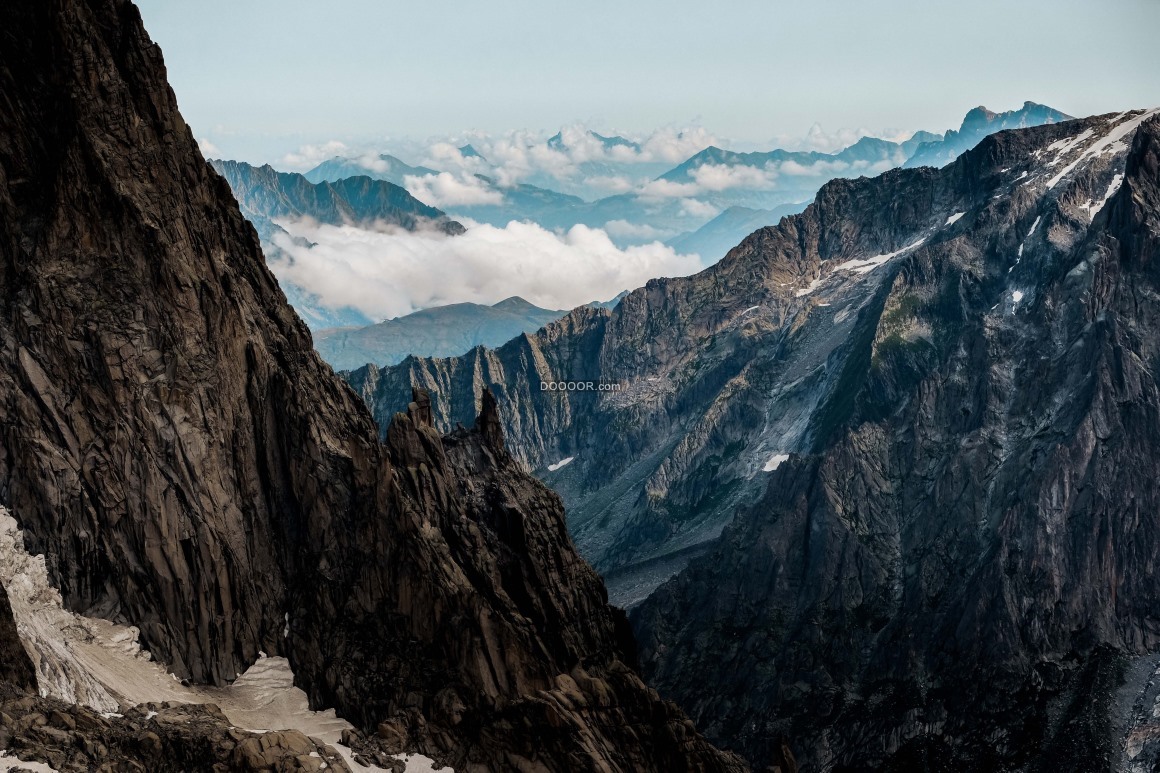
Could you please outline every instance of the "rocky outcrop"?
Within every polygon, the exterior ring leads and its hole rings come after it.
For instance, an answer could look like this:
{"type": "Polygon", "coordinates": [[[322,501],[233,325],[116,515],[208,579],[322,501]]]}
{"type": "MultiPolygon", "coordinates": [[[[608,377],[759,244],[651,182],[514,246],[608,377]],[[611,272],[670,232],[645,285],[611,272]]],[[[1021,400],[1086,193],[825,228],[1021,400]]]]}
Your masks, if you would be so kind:
{"type": "Polygon", "coordinates": [[[139,627],[142,644],[181,678],[220,686],[232,680],[264,652],[287,657],[314,707],[333,707],[368,732],[378,729],[465,769],[520,767],[537,770],[739,770],[739,761],[708,746],[675,707],[659,699],[637,676],[624,615],[607,605],[602,583],[570,545],[558,498],[519,471],[499,444],[493,412],[478,432],[458,433],[444,444],[420,407],[394,419],[384,446],[365,406],[313,352],[308,331],[294,314],[264,263],[257,235],[240,213],[227,185],[200,156],[165,79],[160,52],[145,34],[136,8],[123,0],[20,1],[0,6],[0,91],[6,104],[0,114],[0,315],[0,499],[20,522],[28,551],[44,554],[48,576],[69,609],[139,627]]]}
{"type": "Polygon", "coordinates": [[[26,695],[0,703],[0,744],[19,771],[19,761],[43,763],[60,773],[177,773],[183,771],[313,773],[324,769],[341,773],[351,769],[336,751],[295,731],[258,734],[234,727],[214,705],[146,704],[122,714],[103,715],[84,707],[26,695]]]}
{"type": "MultiPolygon", "coordinates": [[[[936,175],[903,173],[895,207],[926,206],[959,191],[944,228],[872,270],[848,354],[828,363],[839,374],[809,418],[809,445],[778,464],[759,503],[741,510],[716,547],[633,612],[650,683],[674,695],[710,735],[758,763],[770,757],[787,734],[803,767],[822,770],[1074,770],[1149,769],[1155,762],[1142,756],[1150,732],[1138,702],[1154,700],[1154,653],[1160,650],[1160,587],[1155,572],[1160,534],[1155,480],[1160,452],[1156,282],[1160,117],[1135,112],[998,135],[936,175]]],[[[840,307],[848,290],[824,265],[816,300],[840,307]]],[[[860,198],[876,202],[887,193],[880,181],[863,181],[860,198]]],[[[799,324],[833,326],[825,311],[799,324]]],[[[856,209],[835,225],[846,231],[856,209]]]]}

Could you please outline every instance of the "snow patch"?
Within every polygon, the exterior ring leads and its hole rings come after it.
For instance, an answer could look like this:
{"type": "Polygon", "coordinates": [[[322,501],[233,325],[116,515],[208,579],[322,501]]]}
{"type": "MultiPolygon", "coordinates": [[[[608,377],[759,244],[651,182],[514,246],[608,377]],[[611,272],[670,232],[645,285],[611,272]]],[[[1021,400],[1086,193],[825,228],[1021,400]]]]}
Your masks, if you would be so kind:
{"type": "Polygon", "coordinates": [[[563,459],[553,464],[549,464],[547,468],[550,472],[554,472],[570,464],[575,458],[570,456],[563,459]]]}
{"type": "Polygon", "coordinates": [[[1029,238],[1033,235],[1041,221],[1041,216],[1037,216],[1034,222],[1030,228],[1027,234],[1026,238],[1029,238]]]}
{"type": "Polygon", "coordinates": [[[1025,296],[1023,291],[1019,290],[1014,290],[1011,294],[1012,305],[1010,313],[1015,314],[1019,305],[1025,296]]]}
{"type": "Polygon", "coordinates": [[[769,458],[763,467],[763,471],[768,472],[775,471],[784,462],[789,458],[788,454],[777,453],[769,458]]]}
{"type": "Polygon", "coordinates": [[[963,212],[957,212],[959,213],[952,214],[947,220],[943,227],[948,226],[953,224],[963,217],[967,213],[963,212]]]}
{"type": "Polygon", "coordinates": [[[759,306],[752,306],[742,311],[739,316],[743,316],[755,311],[761,307],[759,306]]]}
{"type": "Polygon", "coordinates": [[[44,763],[31,761],[23,761],[14,756],[9,758],[7,750],[0,750],[0,772],[21,770],[22,771],[31,771],[34,773],[60,773],[56,769],[44,763]]]}
{"type": "Polygon", "coordinates": [[[850,271],[861,274],[865,274],[888,262],[894,258],[918,247],[925,241],[924,237],[897,251],[868,258],[850,260],[836,266],[834,270],[841,270],[850,271]]]}
{"type": "MultiPolygon", "coordinates": [[[[1047,182],[1047,188],[1051,189],[1082,162],[1095,157],[1106,151],[1132,133],[1144,122],[1160,112],[1159,108],[1144,112],[1129,120],[1123,121],[1117,124],[1114,119],[1108,123],[1114,124],[1113,128],[1086,148],[1082,153],[1047,182]]],[[[1090,130],[1085,130],[1084,134],[1088,134],[1090,130]]],[[[1072,145],[1068,151],[1076,146],[1072,145]]]]}

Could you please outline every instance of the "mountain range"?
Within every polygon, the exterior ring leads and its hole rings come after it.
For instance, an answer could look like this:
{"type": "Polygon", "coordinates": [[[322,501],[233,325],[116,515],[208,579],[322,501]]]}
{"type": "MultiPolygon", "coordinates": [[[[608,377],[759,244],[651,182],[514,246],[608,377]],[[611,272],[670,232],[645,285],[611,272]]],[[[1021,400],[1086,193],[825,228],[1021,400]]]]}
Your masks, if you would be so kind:
{"type": "Polygon", "coordinates": [[[585,309],[498,348],[449,359],[411,358],[390,369],[365,368],[347,375],[377,417],[415,385],[430,389],[436,426],[452,426],[475,413],[484,387],[496,396],[512,454],[562,494],[578,547],[606,577],[613,600],[629,606],[650,683],[676,699],[712,740],[759,765],[790,743],[804,770],[1151,770],[1160,758],[1160,729],[1153,713],[1160,670],[1160,591],[1154,570],[1160,536],[1154,468],[1160,456],[1156,261],[1160,254],[1160,111],[1129,111],[994,133],[947,166],[892,170],[873,178],[829,181],[802,213],[755,231],[715,265],[692,277],[651,281],[609,312],[585,309]],[[540,383],[588,381],[599,388],[570,392],[542,390],[540,383]]]}
{"type": "Polygon", "coordinates": [[[410,166],[395,156],[383,153],[368,159],[351,159],[337,156],[323,162],[303,175],[307,181],[317,184],[329,182],[336,182],[347,178],[366,176],[373,173],[373,178],[386,181],[398,186],[404,186],[406,177],[438,174],[435,170],[421,166],[410,166]]]}
{"type": "MultiPolygon", "coordinates": [[[[478,172],[469,179],[486,194],[481,200],[454,205],[455,217],[503,228],[512,220],[533,222],[549,230],[564,231],[578,224],[605,229],[614,243],[625,246],[662,240],[682,254],[698,254],[706,265],[715,261],[755,229],[801,210],[822,183],[834,177],[854,177],[914,163],[945,164],[989,134],[1002,129],[1056,122],[1067,117],[1051,108],[1028,102],[1019,110],[996,114],[979,107],[969,112],[959,130],[940,135],[920,131],[902,143],[867,137],[836,153],[776,151],[743,154],[711,146],[658,176],[641,191],[606,196],[593,201],[525,182],[502,186],[495,178],[478,172]]],[[[275,220],[309,218],[327,224],[381,227],[384,223],[411,230],[433,226],[453,235],[464,228],[440,210],[422,203],[400,186],[417,179],[432,180],[442,173],[428,167],[412,166],[389,154],[368,158],[332,158],[301,176],[235,161],[214,161],[215,167],[230,183],[244,213],[259,231],[267,257],[277,266],[288,259],[275,240],[289,237],[275,220]]],[[[379,322],[354,307],[330,308],[312,288],[281,281],[288,300],[314,331],[366,327],[379,322]]],[[[604,161],[582,162],[580,173],[592,178],[656,171],[648,164],[621,162],[615,170],[604,161]]],[[[619,149],[638,154],[642,147],[627,138],[588,133],[586,137],[608,152],[619,149]]],[[[397,362],[394,347],[375,354],[372,346],[355,357],[374,356],[379,365],[397,362]]],[[[454,321],[450,330],[434,333],[430,341],[466,341],[454,321]]],[[[445,348],[427,349],[414,340],[410,353],[439,357],[453,352],[445,348]]],[[[569,139],[562,133],[549,138],[545,146],[557,151],[567,151],[569,139]]],[[[328,355],[340,357],[334,346],[346,347],[346,334],[329,335],[328,355]]],[[[486,165],[486,160],[469,144],[459,154],[486,165]]],[[[484,337],[478,343],[498,344],[493,337],[484,337]]],[[[355,366],[353,359],[341,359],[344,366],[355,366]]]]}
{"type": "MultiPolygon", "coordinates": [[[[566,181],[541,174],[518,184],[500,184],[486,161],[473,147],[470,157],[485,166],[470,177],[489,194],[487,202],[463,202],[448,206],[455,216],[502,227],[512,220],[529,220],[550,229],[566,229],[577,224],[606,228],[609,223],[624,222],[638,228],[608,229],[613,239],[622,246],[660,238],[675,243],[707,224],[714,215],[732,207],[784,211],[791,203],[808,201],[822,184],[832,178],[875,174],[902,165],[945,165],[988,134],[1003,129],[1057,122],[1069,116],[1048,107],[1028,101],[1021,109],[997,114],[980,107],[968,112],[960,128],[942,135],[920,130],[901,143],[867,136],[837,153],[781,150],[745,153],[709,146],[673,168],[658,160],[640,161],[631,155],[642,152],[640,144],[620,136],[607,136],[589,131],[585,136],[609,154],[606,158],[581,161],[574,173],[582,180],[632,179],[641,190],[602,196],[596,190],[562,191],[566,181]],[[701,205],[691,210],[686,201],[692,197],[701,205]],[[622,149],[629,158],[620,159],[613,153],[622,149]]],[[[332,158],[306,173],[308,181],[336,180],[345,175],[367,175],[403,185],[407,176],[439,175],[437,170],[411,165],[386,154],[368,159],[332,158]]],[[[721,234],[721,241],[703,242],[707,264],[723,256],[722,244],[734,245],[752,231],[724,230],[731,217],[713,227],[721,234]]],[[[560,132],[547,140],[545,147],[560,153],[569,150],[569,139],[560,132]]]]}

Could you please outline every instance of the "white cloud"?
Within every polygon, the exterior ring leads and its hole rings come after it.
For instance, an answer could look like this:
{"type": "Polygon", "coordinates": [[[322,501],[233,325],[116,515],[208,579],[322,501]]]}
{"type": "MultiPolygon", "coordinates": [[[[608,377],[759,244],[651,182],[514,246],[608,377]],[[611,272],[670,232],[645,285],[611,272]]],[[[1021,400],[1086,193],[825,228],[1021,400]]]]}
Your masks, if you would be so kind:
{"type": "Polygon", "coordinates": [[[696,168],[693,172],[694,181],[701,191],[721,191],[732,188],[763,189],[773,188],[777,173],[772,167],[757,167],[742,165],[706,164],[696,168]]]}
{"type": "Polygon", "coordinates": [[[637,193],[641,198],[650,199],[677,198],[685,198],[694,196],[701,192],[700,187],[695,182],[681,183],[664,179],[652,180],[641,186],[637,193]]]}
{"type": "Polygon", "coordinates": [[[591,187],[596,188],[613,193],[624,193],[632,190],[638,185],[625,176],[599,176],[586,178],[585,182],[591,187]]]}
{"type": "Polygon", "coordinates": [[[711,218],[716,216],[720,211],[717,207],[710,203],[691,198],[688,198],[681,202],[681,209],[682,213],[690,217],[701,218],[711,218]]]}
{"type": "Polygon", "coordinates": [[[199,149],[205,158],[221,158],[221,150],[207,138],[199,138],[198,143],[199,149]]]}
{"type": "MultiPolygon", "coordinates": [[[[607,147],[581,123],[560,128],[560,142],[552,148],[547,145],[548,133],[518,130],[499,135],[473,133],[456,138],[455,143],[469,142],[487,161],[485,165],[480,159],[463,159],[454,142],[442,140],[430,144],[424,161],[439,169],[462,169],[493,174],[501,186],[509,186],[542,174],[559,181],[580,181],[582,164],[603,163],[628,173],[634,165],[681,162],[719,140],[702,128],[680,129],[662,128],[643,138],[629,137],[639,148],[623,144],[607,147]]],[[[633,184],[623,185],[624,175],[615,174],[582,181],[589,186],[620,192],[630,189],[633,184]]]]}
{"type": "Polygon", "coordinates": [[[423,163],[436,169],[464,172],[473,174],[484,173],[489,170],[489,165],[482,157],[465,157],[457,146],[449,142],[441,141],[433,144],[428,148],[426,157],[423,163]]]}
{"type": "Polygon", "coordinates": [[[347,156],[351,149],[343,142],[336,140],[332,140],[327,142],[315,145],[304,145],[296,152],[288,153],[280,161],[281,165],[289,169],[299,171],[306,171],[335,156],[347,156]]]}
{"type": "Polygon", "coordinates": [[[680,163],[708,147],[719,144],[719,139],[703,128],[698,127],[690,129],[678,130],[670,128],[663,128],[655,131],[641,143],[641,160],[680,163]]]}
{"type": "Polygon", "coordinates": [[[492,204],[500,204],[504,201],[502,193],[486,185],[482,180],[466,174],[456,175],[446,172],[441,172],[435,175],[414,176],[410,174],[404,178],[404,186],[414,197],[431,206],[443,209],[450,207],[492,204]]]}
{"type": "Polygon", "coordinates": [[[766,190],[775,187],[778,170],[771,165],[760,167],[741,165],[713,164],[705,164],[692,170],[692,182],[680,182],[664,179],[651,180],[637,188],[637,194],[641,199],[691,198],[708,193],[716,193],[735,188],[755,190],[766,190]]]}
{"type": "Polygon", "coordinates": [[[569,308],[643,285],[648,278],[689,274],[701,268],[697,256],[681,255],[656,242],[619,250],[603,230],[578,225],[563,233],[553,233],[533,224],[513,222],[503,228],[472,224],[465,235],[450,237],[434,232],[379,231],[301,221],[280,223],[286,230],[315,244],[309,248],[282,234],[274,240],[285,256],[270,263],[275,274],[318,295],[330,307],[352,306],[375,318],[391,318],[421,308],[463,301],[491,304],[515,294],[545,308],[569,308]]]}
{"type": "Polygon", "coordinates": [[[632,223],[622,219],[617,219],[605,223],[603,228],[611,237],[630,240],[653,240],[667,236],[669,233],[649,225],[632,223]]]}

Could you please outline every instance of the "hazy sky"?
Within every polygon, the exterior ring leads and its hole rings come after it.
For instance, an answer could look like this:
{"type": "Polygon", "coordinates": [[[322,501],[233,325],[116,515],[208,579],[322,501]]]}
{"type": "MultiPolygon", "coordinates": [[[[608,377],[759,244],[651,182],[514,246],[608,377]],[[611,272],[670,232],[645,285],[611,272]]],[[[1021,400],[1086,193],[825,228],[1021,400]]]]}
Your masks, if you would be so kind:
{"type": "Polygon", "coordinates": [[[519,0],[441,0],[403,3],[378,0],[138,0],[147,28],[161,45],[183,113],[198,135],[220,148],[223,156],[273,162],[300,145],[335,140],[389,144],[391,138],[452,135],[467,130],[551,129],[580,121],[599,130],[643,134],[660,126],[699,126],[750,147],[804,135],[816,121],[829,131],[845,128],[944,130],[958,125],[965,110],[980,103],[997,110],[1016,108],[1029,98],[1077,115],[1160,105],[1160,0],[985,0],[969,3],[938,0],[797,0],[793,2],[654,0],[572,3],[519,0]]]}

